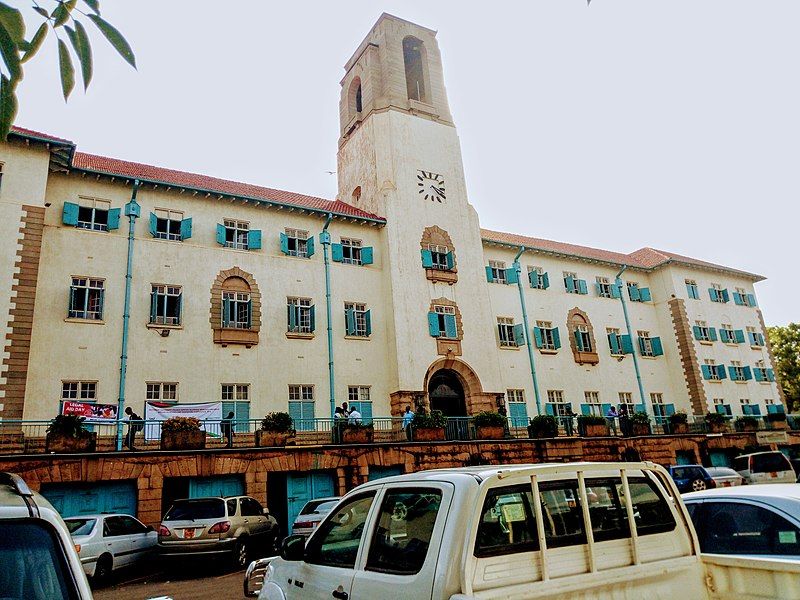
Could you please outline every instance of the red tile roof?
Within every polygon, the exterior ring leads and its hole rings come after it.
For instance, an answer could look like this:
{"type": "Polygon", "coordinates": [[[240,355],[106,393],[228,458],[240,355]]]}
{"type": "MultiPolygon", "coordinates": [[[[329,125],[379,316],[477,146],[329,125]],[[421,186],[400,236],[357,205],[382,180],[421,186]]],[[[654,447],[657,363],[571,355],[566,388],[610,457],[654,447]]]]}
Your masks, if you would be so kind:
{"type": "Polygon", "coordinates": [[[11,131],[11,133],[24,137],[36,138],[53,142],[74,145],[72,141],[36,131],[20,127],[14,126],[11,131]]]}

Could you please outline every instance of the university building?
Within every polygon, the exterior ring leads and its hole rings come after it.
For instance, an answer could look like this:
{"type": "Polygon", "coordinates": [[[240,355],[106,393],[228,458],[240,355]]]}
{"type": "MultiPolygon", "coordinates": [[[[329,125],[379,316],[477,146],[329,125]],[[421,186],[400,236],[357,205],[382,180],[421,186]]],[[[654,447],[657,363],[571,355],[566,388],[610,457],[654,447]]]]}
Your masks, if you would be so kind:
{"type": "Polygon", "coordinates": [[[140,415],[147,400],[184,403],[221,401],[242,420],[288,410],[302,429],[331,416],[332,402],[357,404],[365,417],[399,416],[406,406],[428,406],[455,417],[503,407],[519,425],[538,413],[604,413],[608,405],[624,403],[658,417],[680,410],[697,416],[712,410],[734,415],[781,411],[783,402],[754,289],[761,276],[650,247],[625,253],[530,237],[547,231],[496,232],[483,229],[467,195],[457,131],[449,107],[435,31],[384,14],[347,62],[341,86],[337,200],[330,200],[80,152],[72,141],[18,128],[1,147],[0,293],[5,345],[0,380],[0,416],[4,421],[52,419],[66,399],[116,405],[120,395],[120,367],[124,314],[129,312],[125,400],[140,415]],[[124,292],[128,267],[132,276],[128,309],[124,292]],[[638,391],[634,359],[638,362],[645,402],[638,391]]]}

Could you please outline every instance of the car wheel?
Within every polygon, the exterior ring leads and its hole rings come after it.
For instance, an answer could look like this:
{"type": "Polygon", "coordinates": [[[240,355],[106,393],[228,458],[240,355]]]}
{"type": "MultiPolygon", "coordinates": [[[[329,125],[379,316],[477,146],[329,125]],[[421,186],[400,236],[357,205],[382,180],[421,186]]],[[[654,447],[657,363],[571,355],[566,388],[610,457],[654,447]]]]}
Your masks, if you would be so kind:
{"type": "Polygon", "coordinates": [[[239,568],[246,568],[248,565],[249,554],[247,544],[244,540],[238,540],[234,548],[233,557],[234,561],[234,565],[239,568]]]}
{"type": "Polygon", "coordinates": [[[93,578],[97,584],[105,584],[110,577],[112,571],[113,565],[112,557],[108,554],[103,554],[98,559],[93,578]]]}
{"type": "Polygon", "coordinates": [[[692,491],[699,491],[706,490],[707,488],[706,482],[703,480],[698,478],[691,482],[691,487],[692,491]]]}

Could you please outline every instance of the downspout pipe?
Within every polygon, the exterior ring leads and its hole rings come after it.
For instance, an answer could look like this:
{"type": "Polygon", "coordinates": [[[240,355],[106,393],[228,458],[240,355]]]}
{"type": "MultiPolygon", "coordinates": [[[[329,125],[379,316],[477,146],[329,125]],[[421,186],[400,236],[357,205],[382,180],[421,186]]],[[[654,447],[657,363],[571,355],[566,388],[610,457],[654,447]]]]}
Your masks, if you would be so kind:
{"type": "MultiPolygon", "coordinates": [[[[632,345],[634,339],[629,318],[621,277],[628,265],[623,265],[615,278],[615,284],[618,290],[626,326],[626,330],[632,345]]],[[[632,354],[640,401],[645,413],[649,414],[644,390],[635,346],[632,350],[632,354]]]]}
{"type": "Polygon", "coordinates": [[[124,208],[124,213],[128,218],[128,230],[127,263],[125,281],[125,289],[123,315],[122,342],[120,362],[118,401],[116,447],[117,451],[121,451],[123,446],[123,420],[125,405],[125,395],[128,348],[131,291],[133,275],[133,260],[134,242],[135,220],[140,216],[141,210],[136,198],[140,183],[138,179],[133,182],[131,198],[124,208]]]}
{"type": "Polygon", "coordinates": [[[329,213],[327,217],[322,231],[319,236],[321,244],[323,245],[323,254],[325,274],[326,298],[327,336],[330,407],[331,420],[334,418],[336,405],[335,392],[334,360],[332,327],[331,290],[329,251],[331,240],[328,228],[333,218],[333,214],[329,213]]]}
{"type": "Polygon", "coordinates": [[[524,333],[527,349],[536,405],[537,415],[542,415],[540,395],[531,340],[530,331],[522,281],[521,270],[519,258],[525,250],[525,246],[520,246],[519,250],[513,260],[512,267],[515,271],[517,275],[517,284],[522,312],[523,319],[524,333]]]}

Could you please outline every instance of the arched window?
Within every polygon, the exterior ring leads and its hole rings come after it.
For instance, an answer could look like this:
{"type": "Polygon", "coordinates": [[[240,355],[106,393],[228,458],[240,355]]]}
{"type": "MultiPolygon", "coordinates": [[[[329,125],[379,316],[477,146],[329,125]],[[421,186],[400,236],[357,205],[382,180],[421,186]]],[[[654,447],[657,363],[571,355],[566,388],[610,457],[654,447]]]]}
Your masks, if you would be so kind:
{"type": "Polygon", "coordinates": [[[357,186],[353,191],[352,196],[352,200],[354,204],[357,204],[360,200],[362,192],[361,186],[357,186]]]}
{"type": "Polygon", "coordinates": [[[229,277],[222,283],[222,327],[238,329],[250,329],[252,326],[252,302],[249,284],[243,279],[239,277],[229,277]]]}
{"type": "Polygon", "coordinates": [[[587,314],[576,307],[569,311],[567,321],[568,329],[571,334],[571,347],[573,351],[575,361],[579,364],[596,364],[600,361],[598,353],[592,325],[587,314]]]}
{"type": "Polygon", "coordinates": [[[425,49],[422,41],[412,36],[403,39],[403,50],[405,73],[407,88],[407,94],[409,99],[427,103],[427,91],[425,81],[425,49]]]}
{"type": "Polygon", "coordinates": [[[252,275],[237,267],[218,273],[211,290],[211,326],[214,333],[214,342],[222,344],[241,344],[249,347],[258,343],[261,314],[261,298],[259,289],[252,275]]]}
{"type": "Polygon", "coordinates": [[[362,85],[359,77],[355,77],[351,83],[348,92],[348,104],[350,111],[351,117],[356,115],[363,110],[362,91],[362,85]]]}

